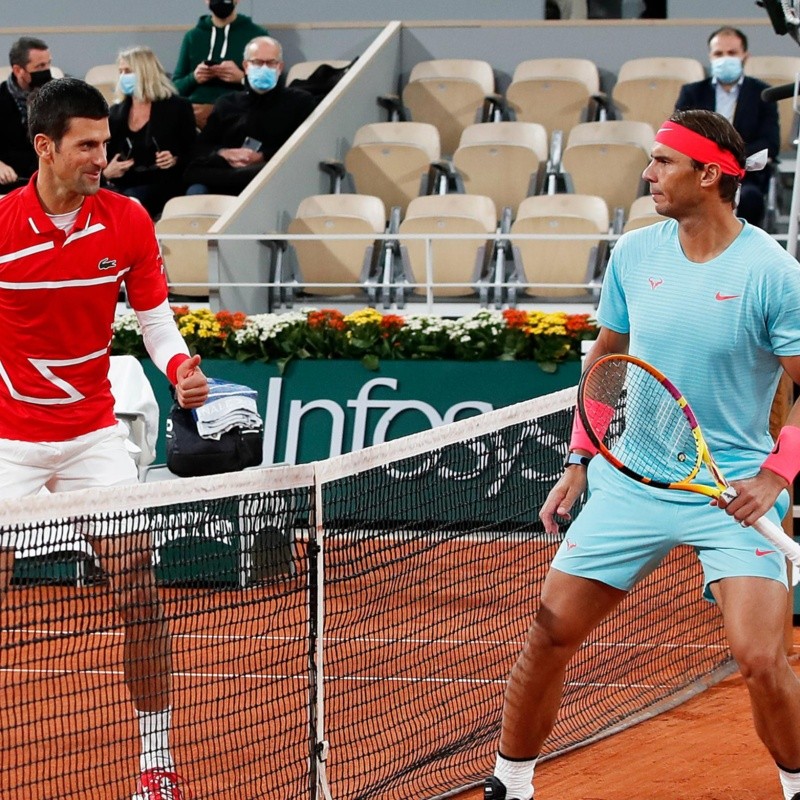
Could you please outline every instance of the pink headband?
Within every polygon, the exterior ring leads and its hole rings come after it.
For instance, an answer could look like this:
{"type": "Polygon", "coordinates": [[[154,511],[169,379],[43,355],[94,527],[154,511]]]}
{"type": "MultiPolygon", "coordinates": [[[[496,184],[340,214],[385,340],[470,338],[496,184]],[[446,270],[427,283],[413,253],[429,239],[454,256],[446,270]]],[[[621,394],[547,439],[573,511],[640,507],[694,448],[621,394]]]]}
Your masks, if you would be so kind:
{"type": "Polygon", "coordinates": [[[655,137],[655,141],[665,145],[703,164],[712,163],[718,164],[724,174],[732,175],[742,179],[746,173],[745,169],[741,168],[732,153],[719,147],[715,142],[677,123],[668,120],[662,124],[655,137]]]}

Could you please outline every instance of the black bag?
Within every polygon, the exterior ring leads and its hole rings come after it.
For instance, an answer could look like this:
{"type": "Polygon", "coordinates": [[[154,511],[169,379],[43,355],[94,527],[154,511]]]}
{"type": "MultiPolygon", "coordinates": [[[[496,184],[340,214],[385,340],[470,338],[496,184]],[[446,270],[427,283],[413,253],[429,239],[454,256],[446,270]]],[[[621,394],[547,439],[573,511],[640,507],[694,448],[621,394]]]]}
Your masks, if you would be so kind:
{"type": "Polygon", "coordinates": [[[263,458],[263,428],[244,429],[236,428],[222,434],[219,440],[207,439],[200,436],[191,410],[183,409],[176,403],[172,406],[167,420],[166,433],[167,466],[170,471],[181,477],[189,477],[239,471],[247,467],[261,465],[263,458]]]}
{"type": "Polygon", "coordinates": [[[358,57],[356,57],[348,64],[343,67],[335,67],[326,63],[321,64],[306,78],[292,80],[291,88],[302,89],[315,97],[318,103],[330,92],[354,64],[358,57]]]}

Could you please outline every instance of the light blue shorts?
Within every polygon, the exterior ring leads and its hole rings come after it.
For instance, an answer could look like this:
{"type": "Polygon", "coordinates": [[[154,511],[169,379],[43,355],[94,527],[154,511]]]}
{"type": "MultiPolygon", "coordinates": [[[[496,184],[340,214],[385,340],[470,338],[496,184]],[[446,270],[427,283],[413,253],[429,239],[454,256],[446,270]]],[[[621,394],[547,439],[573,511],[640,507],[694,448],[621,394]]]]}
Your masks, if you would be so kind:
{"type": "MultiPolygon", "coordinates": [[[[590,497],[570,527],[552,563],[553,567],[566,573],[596,580],[626,591],[653,571],[670,551],[679,544],[694,547],[704,570],[704,597],[712,599],[708,586],[722,578],[748,576],[769,578],[788,585],[785,559],[767,540],[751,527],[744,528],[732,517],[716,506],[710,506],[708,498],[694,493],[649,488],[624,476],[598,456],[591,461],[589,468],[590,497]]],[[[778,525],[789,506],[788,492],[783,492],[767,516],[778,525]]]]}

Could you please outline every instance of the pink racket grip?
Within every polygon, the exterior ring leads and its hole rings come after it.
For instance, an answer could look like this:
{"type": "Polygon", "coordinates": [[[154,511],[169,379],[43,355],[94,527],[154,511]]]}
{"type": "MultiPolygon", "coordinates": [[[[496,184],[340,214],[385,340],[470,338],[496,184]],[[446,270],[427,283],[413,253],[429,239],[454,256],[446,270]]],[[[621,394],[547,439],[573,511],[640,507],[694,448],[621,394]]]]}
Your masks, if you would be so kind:
{"type": "Polygon", "coordinates": [[[772,451],[762,464],[762,468],[767,469],[785,479],[790,486],[800,470],[800,428],[788,425],[782,428],[772,451]]]}

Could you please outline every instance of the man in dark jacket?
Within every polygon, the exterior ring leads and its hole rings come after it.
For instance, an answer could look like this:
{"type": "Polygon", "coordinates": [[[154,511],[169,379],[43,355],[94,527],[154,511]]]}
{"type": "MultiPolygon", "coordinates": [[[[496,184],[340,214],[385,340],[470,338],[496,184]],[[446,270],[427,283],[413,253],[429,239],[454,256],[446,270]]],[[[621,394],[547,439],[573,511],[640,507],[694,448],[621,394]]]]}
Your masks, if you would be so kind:
{"type": "Polygon", "coordinates": [[[305,120],[317,104],[315,98],[307,92],[285,86],[281,44],[271,37],[257,37],[246,45],[244,63],[247,80],[247,91],[225,95],[217,101],[205,127],[198,137],[195,156],[187,169],[185,178],[190,187],[186,194],[213,193],[237,195],[305,120]]]}
{"type": "Polygon", "coordinates": [[[268,31],[253,22],[249,16],[238,13],[236,7],[240,0],[205,0],[211,14],[201,16],[196,26],[187,32],[183,38],[172,80],[181,95],[189,99],[193,105],[197,127],[203,128],[216,100],[229,92],[241,90],[244,76],[242,64],[245,45],[255,37],[268,35],[268,31]]]}
{"type": "MultiPolygon", "coordinates": [[[[747,157],[765,149],[772,160],[779,154],[780,135],[777,105],[774,101],[767,102],[761,99],[761,93],[768,85],[754,78],[744,76],[743,69],[748,56],[747,36],[737,28],[723,27],[713,32],[708,38],[711,77],[701,81],[684,85],[676,103],[676,110],[702,109],[716,111],[728,119],[744,139],[747,157]]],[[[765,196],[769,180],[769,170],[747,173],[742,182],[737,214],[752,224],[760,226],[763,222],[765,207],[765,196]]]]}
{"type": "Polygon", "coordinates": [[[47,44],[42,40],[31,37],[22,37],[13,43],[9,52],[9,60],[12,70],[7,80],[0,84],[0,172],[0,192],[5,193],[26,184],[38,167],[38,160],[28,136],[27,123],[27,104],[31,91],[51,79],[51,56],[47,44]]]}

